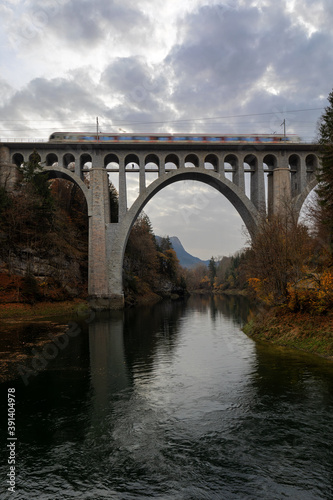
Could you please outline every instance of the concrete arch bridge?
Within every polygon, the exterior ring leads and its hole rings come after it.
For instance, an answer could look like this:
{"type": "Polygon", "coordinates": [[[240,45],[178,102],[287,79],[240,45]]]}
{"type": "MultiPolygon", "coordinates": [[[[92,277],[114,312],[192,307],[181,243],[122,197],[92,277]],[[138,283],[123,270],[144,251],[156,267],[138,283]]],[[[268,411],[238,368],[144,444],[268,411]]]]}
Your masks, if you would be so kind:
{"type": "Polygon", "coordinates": [[[314,144],[294,143],[268,144],[131,144],[121,143],[117,144],[95,143],[8,142],[0,144],[0,184],[14,185],[17,166],[28,160],[34,149],[38,152],[42,164],[51,178],[63,178],[76,184],[83,192],[87,202],[89,221],[89,266],[88,287],[91,304],[95,309],[122,308],[124,302],[122,276],[123,257],[130,230],[140,212],[152,197],[166,186],[181,180],[197,180],[213,187],[228,199],[239,213],[251,235],[256,231],[259,215],[263,211],[269,214],[278,213],[286,196],[292,200],[298,214],[307,196],[316,184],[316,171],[319,165],[318,146],[314,144]],[[119,177],[119,214],[117,222],[111,222],[109,180],[109,172],[119,177]],[[130,208],[127,207],[127,178],[135,172],[139,178],[139,195],[130,208]],[[155,180],[147,185],[148,172],[155,173],[155,180]]]}

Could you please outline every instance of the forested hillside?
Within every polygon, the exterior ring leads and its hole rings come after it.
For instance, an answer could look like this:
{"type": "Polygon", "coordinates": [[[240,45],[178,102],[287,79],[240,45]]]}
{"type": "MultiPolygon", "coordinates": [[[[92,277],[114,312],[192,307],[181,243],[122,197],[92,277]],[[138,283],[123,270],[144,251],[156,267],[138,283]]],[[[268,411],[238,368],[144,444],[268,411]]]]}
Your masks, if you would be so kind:
{"type": "Polygon", "coordinates": [[[184,271],[179,264],[177,256],[168,237],[156,239],[149,219],[147,215],[143,213],[138,218],[131,231],[126,249],[124,263],[124,278],[125,296],[127,303],[135,303],[138,299],[145,300],[152,300],[160,297],[158,296],[175,298],[186,294],[186,284],[184,278],[184,271]]]}
{"type": "Polygon", "coordinates": [[[63,300],[73,297],[85,297],[87,292],[88,219],[85,199],[81,192],[74,184],[57,179],[49,183],[42,174],[35,176],[23,171],[22,181],[13,193],[8,193],[4,187],[0,187],[0,302],[25,302],[32,303],[43,300],[63,300]]]}
{"type": "MultiPolygon", "coordinates": [[[[42,172],[37,153],[21,170],[21,179],[13,191],[8,192],[5,186],[0,187],[0,303],[23,302],[32,304],[39,301],[59,301],[78,297],[85,298],[87,294],[88,266],[88,220],[86,202],[81,190],[73,183],[59,179],[48,181],[42,172]]],[[[186,287],[176,254],[168,238],[164,238],[157,244],[149,219],[143,213],[135,222],[129,237],[124,260],[124,277],[125,299],[128,304],[134,304],[140,301],[156,300],[162,297],[176,297],[184,294],[186,287]]],[[[117,215],[117,191],[110,185],[112,213],[117,215]]]]}

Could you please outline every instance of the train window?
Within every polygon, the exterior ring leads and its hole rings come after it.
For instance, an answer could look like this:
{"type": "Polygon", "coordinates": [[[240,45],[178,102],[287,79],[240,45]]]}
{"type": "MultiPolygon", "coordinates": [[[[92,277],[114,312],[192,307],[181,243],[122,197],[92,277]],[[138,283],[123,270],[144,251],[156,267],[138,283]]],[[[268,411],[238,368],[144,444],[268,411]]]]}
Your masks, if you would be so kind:
{"type": "Polygon", "coordinates": [[[195,141],[203,141],[203,137],[191,137],[190,140],[195,141]]]}
{"type": "Polygon", "coordinates": [[[171,140],[171,138],[165,137],[156,137],[158,138],[154,138],[154,140],[163,141],[167,141],[171,140]]]}
{"type": "Polygon", "coordinates": [[[119,136],[119,140],[124,141],[129,140],[133,140],[132,137],[133,136],[119,136]]]}
{"type": "Polygon", "coordinates": [[[173,138],[174,141],[187,141],[187,137],[175,136],[173,138]]]}

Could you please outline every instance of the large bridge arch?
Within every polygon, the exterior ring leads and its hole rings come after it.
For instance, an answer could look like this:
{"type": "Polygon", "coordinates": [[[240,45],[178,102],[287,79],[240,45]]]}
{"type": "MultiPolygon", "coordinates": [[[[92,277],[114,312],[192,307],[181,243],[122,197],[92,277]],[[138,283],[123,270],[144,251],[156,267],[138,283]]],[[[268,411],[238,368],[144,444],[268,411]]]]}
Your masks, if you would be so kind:
{"type": "Polygon", "coordinates": [[[126,214],[117,228],[113,224],[109,224],[107,242],[108,247],[109,287],[111,295],[118,296],[123,295],[122,271],[124,255],[127,243],[131,229],[138,216],[145,206],[155,195],[166,187],[176,182],[184,180],[195,180],[207,184],[216,189],[229,200],[238,212],[251,235],[254,235],[257,227],[259,213],[255,206],[246,196],[243,190],[224,177],[213,171],[200,171],[196,169],[183,168],[172,171],[152,182],[146,189],[136,200],[126,214]]]}
{"type": "Polygon", "coordinates": [[[178,170],[170,172],[165,178],[159,178],[152,182],[142,195],[139,196],[128,211],[123,222],[125,237],[124,242],[126,246],[130,231],[136,219],[147,203],[159,192],[169,185],[179,181],[188,180],[195,180],[207,184],[216,189],[230,201],[241,217],[251,236],[255,233],[259,213],[252,203],[236,185],[227,179],[214,172],[210,171],[203,172],[196,170],[188,171],[178,170]]]}

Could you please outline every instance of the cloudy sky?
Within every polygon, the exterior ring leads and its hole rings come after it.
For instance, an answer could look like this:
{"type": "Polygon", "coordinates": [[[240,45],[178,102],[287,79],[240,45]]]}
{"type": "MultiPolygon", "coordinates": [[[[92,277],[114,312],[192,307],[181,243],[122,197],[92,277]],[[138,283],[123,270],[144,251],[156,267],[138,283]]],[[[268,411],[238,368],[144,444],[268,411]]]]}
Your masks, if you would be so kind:
{"type": "MultiPolygon", "coordinates": [[[[0,0],[0,138],[46,138],[55,130],[94,131],[97,115],[103,132],[124,130],[141,132],[282,133],[281,123],[285,118],[288,133],[296,133],[308,142],[315,138],[317,121],[327,103],[327,97],[333,86],[333,0],[181,0],[0,0]]],[[[174,184],[159,193],[145,208],[158,235],[178,235],[188,251],[202,258],[232,253],[244,246],[243,224],[236,211],[222,196],[206,185],[188,181],[174,184]]],[[[137,187],[134,173],[129,192],[130,200],[135,197],[137,187]]]]}

